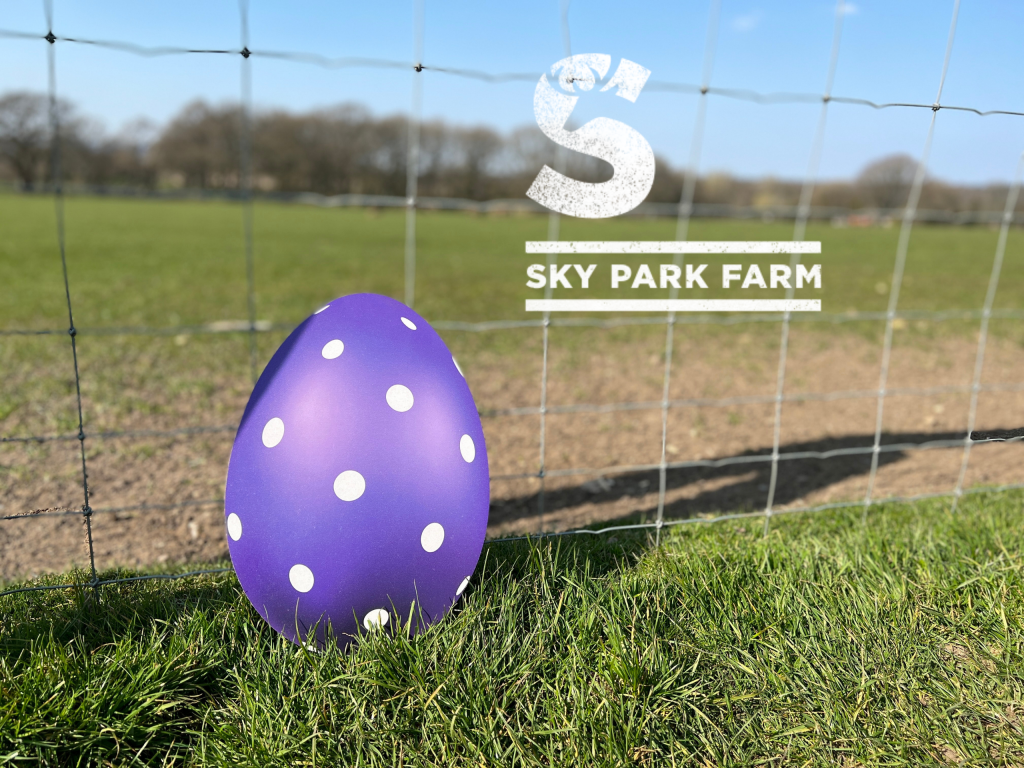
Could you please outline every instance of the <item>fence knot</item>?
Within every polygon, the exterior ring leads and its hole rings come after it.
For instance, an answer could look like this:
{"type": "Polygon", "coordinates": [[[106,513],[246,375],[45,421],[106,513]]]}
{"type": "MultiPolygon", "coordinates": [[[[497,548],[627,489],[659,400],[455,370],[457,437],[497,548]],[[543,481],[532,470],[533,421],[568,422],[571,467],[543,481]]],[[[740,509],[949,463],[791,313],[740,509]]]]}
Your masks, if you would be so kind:
{"type": "Polygon", "coordinates": [[[83,505],[83,516],[88,518],[92,516],[93,511],[90,505],[87,503],[83,505]]]}
{"type": "Polygon", "coordinates": [[[931,108],[933,112],[938,112],[941,108],[941,107],[938,103],[934,103],[931,108]]]}
{"type": "Polygon", "coordinates": [[[75,327],[71,326],[68,331],[68,332],[71,337],[75,337],[77,335],[77,331],[75,327]]]}
{"type": "Polygon", "coordinates": [[[79,440],[80,441],[84,441],[85,437],[84,431],[80,430],[77,436],[79,440]]]}
{"type": "Polygon", "coordinates": [[[417,72],[422,72],[424,68],[422,64],[418,63],[414,65],[414,70],[417,72]]]}
{"type": "Polygon", "coordinates": [[[243,47],[243,48],[240,52],[243,57],[247,59],[249,58],[251,54],[250,50],[247,47],[243,47]]]}
{"type": "Polygon", "coordinates": [[[47,34],[44,39],[50,44],[54,44],[57,38],[56,37],[51,30],[47,34]]]}
{"type": "Polygon", "coordinates": [[[709,86],[703,86],[700,88],[700,92],[703,96],[707,94],[709,90],[709,86]]]}

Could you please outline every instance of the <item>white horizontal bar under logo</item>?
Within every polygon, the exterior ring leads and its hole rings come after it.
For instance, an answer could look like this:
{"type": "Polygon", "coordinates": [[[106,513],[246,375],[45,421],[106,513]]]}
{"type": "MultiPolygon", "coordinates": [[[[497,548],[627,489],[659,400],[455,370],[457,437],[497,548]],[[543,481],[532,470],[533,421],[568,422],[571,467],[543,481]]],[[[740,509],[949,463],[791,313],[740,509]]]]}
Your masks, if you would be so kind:
{"type": "Polygon", "coordinates": [[[550,300],[525,300],[525,312],[553,312],[557,311],[584,312],[786,312],[821,312],[821,299],[748,299],[671,300],[665,299],[554,299],[550,300]]]}
{"type": "Polygon", "coordinates": [[[794,241],[526,241],[526,254],[745,254],[821,254],[821,241],[798,242],[794,241]]]}

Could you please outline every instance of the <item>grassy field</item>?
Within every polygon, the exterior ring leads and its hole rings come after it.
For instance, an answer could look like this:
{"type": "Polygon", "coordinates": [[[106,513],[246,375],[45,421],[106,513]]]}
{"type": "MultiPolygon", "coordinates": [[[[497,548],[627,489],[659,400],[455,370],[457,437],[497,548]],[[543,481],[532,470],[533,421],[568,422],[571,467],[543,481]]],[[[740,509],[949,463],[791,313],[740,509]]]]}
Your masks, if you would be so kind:
{"type": "MultiPolygon", "coordinates": [[[[68,269],[87,396],[100,405],[85,414],[96,429],[118,428],[118,415],[160,405],[132,395],[143,377],[160,376],[169,391],[202,398],[227,381],[249,386],[249,347],[244,333],[139,337],[96,335],[112,329],[142,326],[158,330],[248,318],[242,219],[237,203],[70,197],[66,202],[68,269]]],[[[255,298],[257,319],[290,327],[330,298],[370,290],[402,298],[404,281],[404,212],[321,208],[257,202],[254,213],[255,298]]],[[[548,236],[544,216],[505,217],[435,212],[418,215],[416,309],[431,321],[527,320],[522,300],[542,295],[525,287],[525,267],[539,258],[524,255],[524,241],[548,236]]],[[[46,196],[0,195],[0,330],[66,330],[67,318],[52,199],[46,196]]],[[[992,228],[919,225],[911,239],[900,310],[978,310],[982,304],[998,234],[992,228]]],[[[66,335],[0,337],[0,367],[9,373],[0,394],[0,434],[9,435],[69,431],[67,407],[44,408],[67,399],[70,368],[66,335]],[[10,413],[34,411],[33,418],[4,424],[10,413]]],[[[812,222],[806,238],[822,241],[823,289],[798,291],[798,297],[821,297],[825,314],[885,310],[899,228],[840,229],[812,222]]],[[[674,239],[675,222],[668,219],[573,220],[562,220],[561,239],[674,239]]],[[[441,331],[454,352],[469,363],[481,353],[538,355],[538,334],[520,331],[479,334],[441,331]]],[[[697,220],[691,224],[690,239],[785,240],[793,236],[788,222],[697,220]]],[[[657,326],[605,330],[560,328],[556,344],[565,349],[644,344],[664,334],[657,326]]],[[[1012,231],[995,308],[1024,310],[1024,233],[1012,231]]],[[[731,342],[739,332],[752,333],[766,345],[777,345],[777,326],[758,323],[737,328],[703,327],[685,331],[731,342]]],[[[978,320],[909,324],[907,334],[926,340],[936,334],[973,335],[978,320]]],[[[881,322],[800,324],[828,337],[848,331],[878,341],[881,322]]],[[[601,257],[589,297],[608,297],[608,257],[601,257]]],[[[264,363],[284,337],[283,331],[259,334],[259,361],[264,363]]],[[[1019,322],[995,319],[992,333],[1023,340],[1019,322]]],[[[666,291],[643,289],[613,295],[663,297],[666,291]]],[[[717,281],[709,278],[710,289],[693,297],[725,296],[717,281]]],[[[657,263],[657,258],[615,257],[626,264],[657,263]]],[[[710,257],[707,275],[717,277],[720,257],[710,257]]],[[[577,290],[556,289],[555,298],[583,295],[577,290]]],[[[782,290],[756,291],[756,297],[781,297],[782,290]]]]}
{"type": "MultiPolygon", "coordinates": [[[[241,209],[232,203],[112,199],[73,197],[66,201],[67,243],[70,279],[79,325],[85,328],[128,325],[171,326],[247,317],[241,209]]],[[[256,203],[254,217],[254,250],[258,316],[269,321],[296,323],[328,299],[347,293],[373,291],[401,297],[403,291],[404,213],[256,203]]],[[[538,259],[524,255],[524,241],[547,239],[547,219],[541,216],[506,217],[430,212],[418,215],[417,308],[429,320],[491,320],[523,317],[522,299],[538,297],[526,286],[525,266],[538,259]]],[[[51,198],[4,195],[0,197],[0,282],[0,329],[64,327],[65,309],[51,198]]],[[[998,233],[991,228],[918,225],[911,242],[901,309],[978,309],[982,302],[998,233]]],[[[838,229],[812,222],[806,239],[822,241],[822,262],[824,290],[797,295],[822,298],[824,312],[884,310],[899,228],[838,229]]],[[[671,240],[675,234],[674,220],[636,218],[594,222],[564,218],[561,239],[671,240]]],[[[789,240],[793,229],[789,222],[697,220],[690,227],[691,240],[789,240]]],[[[1024,234],[1012,232],[997,306],[1024,309],[1024,234]]],[[[607,287],[607,257],[588,259],[602,264],[593,282],[596,297],[612,296],[607,287]]],[[[662,297],[666,292],[639,288],[629,296],[662,297]]],[[[658,258],[615,257],[615,261],[633,265],[658,258]]],[[[758,297],[781,296],[781,290],[757,292],[758,297]]],[[[717,257],[712,257],[708,273],[717,274],[717,257]]],[[[722,294],[711,280],[707,296],[722,294]]]]}
{"type": "Polygon", "coordinates": [[[941,765],[1020,765],[1024,757],[1024,531],[1020,524],[1024,494],[1012,492],[969,497],[954,516],[942,502],[875,508],[865,528],[859,512],[780,518],[766,539],[755,520],[674,529],[659,551],[640,535],[489,545],[461,608],[421,637],[369,635],[354,652],[310,653],[279,639],[250,608],[232,575],[107,587],[98,606],[75,592],[47,592],[0,597],[0,765],[384,766],[941,765]]]}

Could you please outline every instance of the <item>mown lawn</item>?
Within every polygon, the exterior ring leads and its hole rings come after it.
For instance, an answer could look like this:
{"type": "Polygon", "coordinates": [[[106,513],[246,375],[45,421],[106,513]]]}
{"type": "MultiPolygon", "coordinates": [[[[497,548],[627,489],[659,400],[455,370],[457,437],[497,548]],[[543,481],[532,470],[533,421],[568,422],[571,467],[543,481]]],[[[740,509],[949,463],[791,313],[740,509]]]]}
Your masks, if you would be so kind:
{"type": "Polygon", "coordinates": [[[625,534],[488,545],[461,608],[421,637],[369,635],[354,652],[311,653],[280,640],[252,611],[231,574],[106,588],[98,605],[72,590],[0,597],[0,765],[428,766],[625,765],[1020,765],[1024,759],[1024,562],[1023,493],[1007,492],[968,496],[954,515],[944,501],[872,508],[865,527],[860,510],[776,518],[766,539],[758,519],[676,527],[657,550],[645,536],[625,534]]]}

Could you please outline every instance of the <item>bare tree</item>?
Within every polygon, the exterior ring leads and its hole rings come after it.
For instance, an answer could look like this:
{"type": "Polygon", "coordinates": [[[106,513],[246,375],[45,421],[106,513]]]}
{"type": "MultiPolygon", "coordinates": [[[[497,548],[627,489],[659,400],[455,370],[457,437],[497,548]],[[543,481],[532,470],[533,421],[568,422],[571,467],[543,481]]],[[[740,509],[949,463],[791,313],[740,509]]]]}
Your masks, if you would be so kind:
{"type": "Polygon", "coordinates": [[[50,143],[50,132],[48,116],[48,98],[43,94],[28,92],[12,92],[0,97],[0,155],[11,168],[25,189],[32,189],[37,179],[45,170],[45,161],[50,143]]]}
{"type": "Polygon", "coordinates": [[[502,137],[493,130],[486,127],[477,127],[466,130],[453,131],[453,138],[459,149],[458,156],[455,166],[458,187],[455,192],[458,196],[474,199],[484,199],[489,196],[489,183],[492,172],[492,164],[502,145],[502,137]]]}
{"type": "MultiPolygon", "coordinates": [[[[99,123],[79,115],[69,102],[57,102],[62,178],[98,187],[125,186],[152,188],[163,182],[201,188],[237,189],[240,182],[242,112],[238,104],[211,105],[200,100],[186,105],[162,130],[143,120],[112,135],[99,123]]],[[[402,115],[376,117],[360,105],[349,103],[304,113],[279,110],[255,113],[252,120],[253,171],[256,188],[277,191],[405,196],[409,133],[408,118],[402,115]]],[[[459,197],[480,200],[523,197],[542,166],[559,166],[558,147],[533,124],[503,135],[486,126],[456,126],[435,119],[420,124],[419,193],[424,196],[459,197]]],[[[12,92],[0,96],[0,178],[17,180],[24,189],[31,189],[48,173],[51,143],[49,101],[44,93],[12,92]]],[[[897,209],[905,204],[919,165],[911,156],[896,153],[868,164],[854,181],[825,181],[815,186],[814,206],[897,209]]],[[[712,173],[696,179],[695,203],[766,208],[797,205],[802,186],[797,182],[774,179],[740,179],[724,173],[712,173]]],[[[966,188],[925,178],[920,207],[946,211],[999,210],[1008,191],[1005,184],[966,188]]],[[[599,183],[612,177],[612,165],[579,152],[564,152],[562,172],[575,179],[599,183]]],[[[647,201],[678,203],[685,175],[656,156],[656,176],[647,201]]]]}
{"type": "Polygon", "coordinates": [[[76,175],[88,184],[102,188],[114,185],[133,187],[152,188],[156,181],[156,169],[148,160],[145,144],[134,141],[128,136],[121,135],[113,137],[103,137],[98,140],[78,148],[77,157],[79,168],[74,168],[76,175]]]}
{"type": "Polygon", "coordinates": [[[505,176],[505,197],[522,197],[544,164],[559,169],[567,176],[584,182],[597,183],[609,180],[612,176],[613,170],[611,164],[592,156],[566,150],[559,158],[557,145],[549,139],[535,126],[525,126],[512,132],[506,142],[506,147],[495,155],[495,168],[505,176]]]}
{"type": "Polygon", "coordinates": [[[858,176],[856,182],[864,191],[864,197],[869,204],[879,208],[892,209],[904,206],[907,202],[909,191],[918,169],[918,162],[907,154],[895,154],[872,162],[863,169],[858,176]]]}
{"type": "Polygon", "coordinates": [[[364,191],[359,168],[361,158],[372,150],[375,143],[370,114],[358,105],[344,104],[334,108],[298,115],[279,110],[258,116],[254,122],[254,162],[256,173],[273,180],[275,189],[309,191],[330,194],[364,191]]]}
{"type": "Polygon", "coordinates": [[[238,188],[240,179],[241,109],[236,105],[211,106],[203,101],[196,101],[187,105],[166,127],[153,147],[154,159],[161,169],[183,173],[185,185],[202,188],[238,188]]]}

